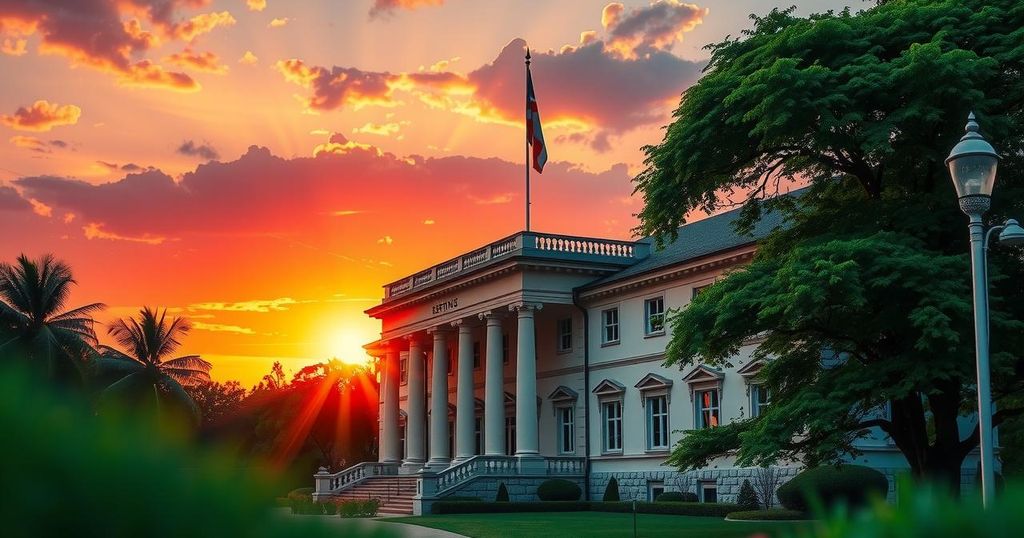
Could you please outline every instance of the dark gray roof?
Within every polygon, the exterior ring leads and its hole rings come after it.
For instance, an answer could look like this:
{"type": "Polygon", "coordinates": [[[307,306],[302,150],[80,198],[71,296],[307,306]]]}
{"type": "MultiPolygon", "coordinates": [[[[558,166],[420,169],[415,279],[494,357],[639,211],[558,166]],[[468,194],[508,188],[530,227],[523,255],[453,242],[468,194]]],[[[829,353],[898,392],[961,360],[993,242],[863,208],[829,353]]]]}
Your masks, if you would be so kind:
{"type": "Polygon", "coordinates": [[[646,258],[622,270],[587,285],[583,288],[596,287],[699,258],[708,255],[738,247],[752,243],[766,236],[783,223],[783,215],[780,211],[764,212],[749,235],[736,234],[733,223],[739,218],[741,209],[735,209],[730,211],[687,224],[678,229],[678,236],[675,241],[665,244],[662,249],[658,250],[653,238],[645,238],[640,241],[652,243],[652,253],[646,258]]]}

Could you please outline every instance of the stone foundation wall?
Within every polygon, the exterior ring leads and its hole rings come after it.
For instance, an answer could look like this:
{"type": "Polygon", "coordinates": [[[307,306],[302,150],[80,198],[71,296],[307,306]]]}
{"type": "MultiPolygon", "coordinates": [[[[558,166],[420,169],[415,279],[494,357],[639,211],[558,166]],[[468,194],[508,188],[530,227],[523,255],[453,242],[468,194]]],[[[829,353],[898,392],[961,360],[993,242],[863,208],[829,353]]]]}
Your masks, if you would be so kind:
{"type": "MultiPolygon", "coordinates": [[[[749,479],[756,490],[755,478],[760,468],[733,468],[729,469],[708,469],[686,472],[670,471],[604,472],[591,474],[589,487],[592,500],[601,500],[610,479],[613,475],[618,482],[620,500],[649,501],[648,486],[651,481],[662,481],[665,492],[692,492],[698,494],[700,483],[706,481],[715,481],[717,488],[717,498],[719,502],[735,502],[744,479],[749,479]]],[[[799,469],[795,467],[777,467],[780,474],[779,485],[786,482],[798,473],[799,469]]]]}

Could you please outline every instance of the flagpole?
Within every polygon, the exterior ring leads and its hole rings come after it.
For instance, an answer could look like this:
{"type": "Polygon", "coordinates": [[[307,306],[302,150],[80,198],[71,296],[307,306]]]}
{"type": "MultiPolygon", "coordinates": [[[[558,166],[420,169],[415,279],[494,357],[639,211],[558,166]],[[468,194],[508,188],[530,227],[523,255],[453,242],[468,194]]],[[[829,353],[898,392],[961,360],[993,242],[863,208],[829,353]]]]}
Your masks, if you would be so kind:
{"type": "MultiPolygon", "coordinates": [[[[527,132],[524,138],[525,144],[525,166],[526,172],[525,176],[526,180],[526,203],[525,228],[528,233],[530,230],[530,144],[529,144],[531,133],[527,132]]],[[[527,48],[525,59],[526,71],[526,89],[527,101],[529,98],[529,72],[531,60],[529,49],[527,48]]],[[[526,113],[529,115],[529,103],[527,102],[526,113]]],[[[524,125],[528,126],[530,122],[526,121],[524,125]]]]}

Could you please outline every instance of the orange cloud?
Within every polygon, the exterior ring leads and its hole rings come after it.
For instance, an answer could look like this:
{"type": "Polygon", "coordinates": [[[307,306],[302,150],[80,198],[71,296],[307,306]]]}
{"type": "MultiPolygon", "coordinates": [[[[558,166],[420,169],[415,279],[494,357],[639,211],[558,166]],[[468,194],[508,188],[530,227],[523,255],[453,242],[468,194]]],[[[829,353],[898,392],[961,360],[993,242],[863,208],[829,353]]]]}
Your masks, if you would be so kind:
{"type": "MultiPolygon", "coordinates": [[[[622,3],[611,3],[606,5],[602,12],[602,25],[608,33],[606,44],[607,48],[623,58],[634,59],[658,51],[668,50],[683,38],[683,34],[701,23],[710,10],[676,0],[655,0],[648,6],[633,9],[627,13],[622,3]]],[[[594,36],[585,34],[580,37],[583,45],[594,36]]]]}
{"type": "Polygon", "coordinates": [[[6,37],[0,43],[0,52],[13,56],[20,56],[27,53],[27,40],[18,38],[6,37]]]}
{"type": "Polygon", "coordinates": [[[246,0],[246,4],[249,10],[254,11],[261,11],[266,8],[267,3],[266,0],[246,0]]]}
{"type": "Polygon", "coordinates": [[[83,227],[84,236],[89,240],[96,239],[136,242],[151,245],[158,245],[164,242],[166,238],[146,234],[136,237],[121,235],[104,230],[101,224],[95,223],[90,223],[83,227]]]}
{"type": "Polygon", "coordinates": [[[218,27],[223,27],[235,25],[236,21],[228,11],[198,14],[187,21],[176,26],[173,32],[175,36],[188,42],[192,41],[198,36],[209,32],[218,27]]]}
{"type": "Polygon", "coordinates": [[[360,127],[352,129],[354,133],[373,134],[383,136],[389,136],[398,133],[403,125],[407,125],[411,122],[405,121],[400,122],[393,122],[382,124],[380,124],[369,122],[360,127]]]}
{"type": "Polygon", "coordinates": [[[268,27],[273,28],[277,28],[286,26],[291,20],[287,17],[277,18],[272,19],[268,26],[268,27]]]}
{"type": "Polygon", "coordinates": [[[258,57],[252,52],[247,50],[243,55],[238,61],[240,63],[246,65],[255,65],[258,61],[258,57]]]}
{"type": "Polygon", "coordinates": [[[369,12],[371,18],[377,17],[383,15],[389,15],[399,9],[411,11],[422,7],[443,5],[444,0],[375,0],[369,12]]]}
{"type": "Polygon", "coordinates": [[[192,321],[191,324],[194,329],[199,330],[203,330],[217,332],[226,332],[231,333],[252,335],[257,333],[250,328],[234,325],[218,324],[208,323],[196,321],[192,321]]]}
{"type": "Polygon", "coordinates": [[[194,90],[200,87],[185,73],[169,73],[145,57],[145,53],[159,45],[162,39],[189,41],[215,27],[232,24],[233,20],[227,12],[198,15],[182,23],[174,23],[178,8],[205,6],[206,0],[94,0],[61,3],[58,10],[46,2],[5,2],[0,9],[0,33],[4,34],[3,50],[8,53],[23,53],[26,44],[19,42],[32,35],[39,35],[39,53],[65,56],[74,65],[82,65],[113,74],[121,85],[168,88],[179,90],[194,90]]]}
{"type": "Polygon", "coordinates": [[[66,148],[69,144],[62,140],[53,140],[45,141],[35,137],[16,135],[9,139],[10,143],[16,147],[30,150],[39,153],[52,153],[52,148],[66,148]]]}
{"type": "Polygon", "coordinates": [[[173,54],[164,59],[165,62],[200,71],[222,74],[227,73],[229,69],[226,65],[222,65],[217,55],[211,52],[195,52],[187,47],[184,51],[173,54]]]}
{"type": "Polygon", "coordinates": [[[81,114],[81,109],[74,105],[60,105],[43,100],[38,100],[29,107],[19,107],[13,115],[6,115],[0,116],[0,122],[11,128],[26,131],[48,131],[57,126],[76,124],[81,114]]]}

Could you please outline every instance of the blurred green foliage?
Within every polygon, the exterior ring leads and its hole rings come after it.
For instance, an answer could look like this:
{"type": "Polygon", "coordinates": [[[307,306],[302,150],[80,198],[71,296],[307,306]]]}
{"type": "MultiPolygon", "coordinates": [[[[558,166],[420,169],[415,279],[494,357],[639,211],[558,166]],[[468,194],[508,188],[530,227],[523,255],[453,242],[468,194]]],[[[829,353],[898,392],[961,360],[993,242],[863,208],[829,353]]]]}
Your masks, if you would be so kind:
{"type": "Polygon", "coordinates": [[[4,434],[0,449],[0,534],[6,537],[75,536],[133,537],[224,536],[268,537],[277,536],[326,536],[330,530],[317,518],[296,519],[273,507],[273,492],[281,490],[258,466],[241,467],[226,457],[190,446],[172,424],[139,420],[131,414],[105,413],[99,416],[90,411],[89,403],[70,394],[58,394],[32,376],[7,364],[0,364],[0,425],[4,434]]]}
{"type": "Polygon", "coordinates": [[[876,498],[870,508],[850,516],[843,507],[838,507],[827,517],[820,520],[808,531],[797,533],[798,537],[835,538],[962,538],[972,537],[1005,538],[1024,536],[1024,487],[1020,484],[1008,486],[996,499],[992,507],[987,510],[982,507],[979,496],[957,499],[950,494],[948,487],[915,485],[906,479],[897,487],[898,499],[895,505],[876,498]]]}

